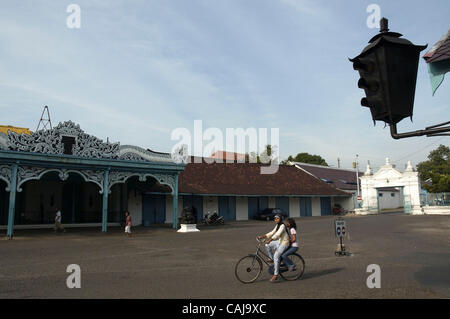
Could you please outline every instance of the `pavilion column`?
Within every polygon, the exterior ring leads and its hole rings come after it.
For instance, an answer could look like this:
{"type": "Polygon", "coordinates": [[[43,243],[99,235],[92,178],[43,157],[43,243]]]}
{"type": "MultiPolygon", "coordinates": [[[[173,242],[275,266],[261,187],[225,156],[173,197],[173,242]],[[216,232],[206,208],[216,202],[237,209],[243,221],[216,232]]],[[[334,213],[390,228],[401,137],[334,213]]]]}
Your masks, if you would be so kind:
{"type": "Polygon", "coordinates": [[[178,174],[175,175],[175,180],[173,192],[173,228],[176,229],[178,228],[178,174]]]}
{"type": "Polygon", "coordinates": [[[107,228],[108,210],[108,203],[109,183],[109,170],[105,170],[104,173],[103,190],[103,194],[102,215],[102,232],[107,232],[107,228]]]}
{"type": "Polygon", "coordinates": [[[11,168],[10,194],[9,199],[9,208],[8,219],[7,236],[10,240],[13,236],[14,223],[15,213],[15,203],[16,199],[17,181],[17,176],[18,166],[17,164],[13,164],[11,168]]]}

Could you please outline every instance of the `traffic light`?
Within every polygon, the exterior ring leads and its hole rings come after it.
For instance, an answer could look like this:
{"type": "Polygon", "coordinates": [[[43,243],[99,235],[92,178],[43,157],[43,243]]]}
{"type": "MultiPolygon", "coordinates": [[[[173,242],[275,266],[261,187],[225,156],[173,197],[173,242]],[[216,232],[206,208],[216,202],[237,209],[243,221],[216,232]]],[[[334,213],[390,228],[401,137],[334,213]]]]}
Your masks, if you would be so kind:
{"type": "Polygon", "coordinates": [[[380,33],[375,36],[369,41],[369,45],[364,48],[360,55],[350,60],[353,64],[353,68],[359,72],[360,76],[358,83],[358,87],[364,89],[366,96],[361,101],[362,106],[369,107],[374,121],[383,121],[389,124],[396,124],[406,117],[412,117],[419,56],[420,51],[426,48],[426,46],[416,46],[406,39],[400,38],[403,35],[393,32],[388,32],[388,21],[384,17],[380,22],[380,33]]]}

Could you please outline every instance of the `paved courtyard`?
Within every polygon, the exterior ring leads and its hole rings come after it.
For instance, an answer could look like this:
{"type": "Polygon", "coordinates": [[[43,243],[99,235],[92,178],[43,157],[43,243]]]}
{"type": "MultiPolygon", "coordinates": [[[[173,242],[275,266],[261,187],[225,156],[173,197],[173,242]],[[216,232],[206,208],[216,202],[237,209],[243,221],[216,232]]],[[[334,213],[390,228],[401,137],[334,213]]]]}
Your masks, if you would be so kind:
{"type": "Polygon", "coordinates": [[[301,243],[300,252],[306,263],[306,269],[302,279],[292,282],[269,283],[270,276],[265,268],[262,276],[253,284],[243,284],[237,281],[234,275],[234,265],[239,258],[255,250],[255,236],[270,231],[273,226],[272,222],[258,221],[231,222],[223,226],[201,227],[201,232],[181,234],[167,227],[136,228],[133,238],[125,238],[119,228],[111,228],[107,234],[103,234],[97,229],[69,229],[65,234],[54,234],[49,230],[17,230],[13,241],[0,240],[0,298],[450,298],[450,216],[412,216],[395,213],[373,216],[346,216],[350,238],[346,240],[347,248],[354,254],[350,257],[336,257],[334,253],[337,243],[333,228],[334,217],[316,217],[297,219],[301,243]],[[70,264],[78,264],[81,268],[81,289],[68,289],[66,285],[66,267],[70,264]],[[378,264],[381,268],[381,289],[369,289],[366,285],[367,274],[366,269],[369,264],[378,264]]]}

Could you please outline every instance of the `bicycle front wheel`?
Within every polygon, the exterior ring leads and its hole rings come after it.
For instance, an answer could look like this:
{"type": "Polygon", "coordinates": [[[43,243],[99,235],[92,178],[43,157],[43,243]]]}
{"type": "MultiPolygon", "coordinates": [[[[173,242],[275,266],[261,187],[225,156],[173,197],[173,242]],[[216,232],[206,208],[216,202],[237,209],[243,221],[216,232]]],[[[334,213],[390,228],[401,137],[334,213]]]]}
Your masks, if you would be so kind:
{"type": "Polygon", "coordinates": [[[262,262],[258,256],[254,255],[249,255],[240,259],[237,263],[235,267],[235,275],[238,280],[243,283],[251,283],[255,281],[260,275],[263,267],[262,262]]]}
{"type": "Polygon", "coordinates": [[[305,263],[302,257],[298,254],[295,253],[288,256],[291,262],[294,266],[293,270],[288,270],[286,266],[282,265],[280,268],[280,276],[286,280],[292,281],[297,279],[301,277],[303,274],[305,267],[305,263]]]}

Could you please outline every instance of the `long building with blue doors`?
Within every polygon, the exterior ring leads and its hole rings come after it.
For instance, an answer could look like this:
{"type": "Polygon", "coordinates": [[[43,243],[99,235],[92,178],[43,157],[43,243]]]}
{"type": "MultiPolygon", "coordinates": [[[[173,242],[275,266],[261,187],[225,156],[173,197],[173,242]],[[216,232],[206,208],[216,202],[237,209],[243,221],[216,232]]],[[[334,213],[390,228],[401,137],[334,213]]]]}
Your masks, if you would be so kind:
{"type": "Polygon", "coordinates": [[[122,225],[125,211],[129,211],[134,225],[170,224],[176,229],[178,220],[184,207],[193,207],[198,221],[208,212],[216,212],[228,221],[253,219],[258,211],[268,208],[281,208],[292,217],[322,216],[331,214],[333,204],[352,196],[347,193],[335,188],[306,172],[293,166],[281,165],[275,174],[261,174],[261,164],[235,162],[231,163],[212,163],[204,161],[182,164],[174,160],[170,154],[151,151],[135,146],[106,142],[86,133],[75,123],[69,121],[60,124],[54,128],[35,132],[23,131],[12,128],[0,133],[0,229],[6,230],[7,236],[12,237],[15,229],[24,228],[48,228],[53,227],[56,210],[62,211],[62,224],[66,227],[98,227],[105,233],[109,226],[122,225]]]}
{"type": "MultiPolygon", "coordinates": [[[[333,205],[352,198],[351,194],[332,187],[325,182],[296,167],[287,165],[280,165],[277,174],[261,174],[261,164],[251,163],[213,163],[203,160],[196,163],[192,160],[179,175],[178,216],[184,207],[193,207],[198,222],[207,212],[216,212],[228,221],[253,219],[258,212],[266,208],[281,208],[292,217],[324,216],[331,215],[333,205]]],[[[144,224],[149,224],[155,221],[168,223],[172,222],[172,200],[170,195],[146,193],[137,194],[135,209],[132,213],[137,221],[142,218],[144,224]]]]}

